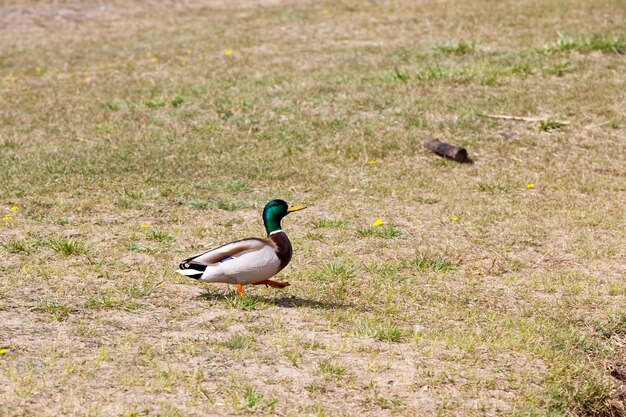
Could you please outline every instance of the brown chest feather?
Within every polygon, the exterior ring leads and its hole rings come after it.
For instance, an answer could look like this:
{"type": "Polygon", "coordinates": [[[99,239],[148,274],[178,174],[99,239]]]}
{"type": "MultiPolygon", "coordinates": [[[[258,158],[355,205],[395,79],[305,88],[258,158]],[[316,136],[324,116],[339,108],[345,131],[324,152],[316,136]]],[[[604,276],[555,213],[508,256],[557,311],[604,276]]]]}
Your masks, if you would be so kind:
{"type": "Polygon", "coordinates": [[[276,253],[281,262],[280,267],[280,271],[290,262],[292,255],[292,247],[290,242],[286,234],[282,231],[280,232],[271,234],[268,239],[274,244],[276,253]]]}

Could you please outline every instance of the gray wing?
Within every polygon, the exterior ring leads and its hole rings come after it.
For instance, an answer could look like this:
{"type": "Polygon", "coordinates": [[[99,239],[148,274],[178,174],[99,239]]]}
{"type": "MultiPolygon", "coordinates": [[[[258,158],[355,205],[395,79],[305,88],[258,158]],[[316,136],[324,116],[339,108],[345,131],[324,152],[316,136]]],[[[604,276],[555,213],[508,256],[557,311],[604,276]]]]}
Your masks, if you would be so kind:
{"type": "Polygon", "coordinates": [[[189,268],[188,264],[205,265],[205,266],[215,264],[228,258],[234,258],[248,252],[262,249],[267,243],[265,240],[257,238],[249,238],[232,242],[210,250],[193,256],[182,261],[180,265],[181,269],[189,268]]]}

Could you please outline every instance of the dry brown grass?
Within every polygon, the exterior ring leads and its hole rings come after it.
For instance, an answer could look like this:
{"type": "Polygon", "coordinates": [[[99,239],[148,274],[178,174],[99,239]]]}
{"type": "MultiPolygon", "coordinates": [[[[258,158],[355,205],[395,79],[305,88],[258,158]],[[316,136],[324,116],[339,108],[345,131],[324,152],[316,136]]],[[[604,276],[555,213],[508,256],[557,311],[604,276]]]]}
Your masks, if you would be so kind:
{"type": "Polygon", "coordinates": [[[432,1],[312,2],[243,0],[235,2],[0,2],[0,208],[8,219],[0,221],[0,415],[166,416],[251,414],[282,415],[485,415],[618,416],[625,415],[626,265],[624,160],[626,12],[621,1],[432,1]],[[238,299],[223,286],[207,286],[174,275],[177,261],[188,254],[237,238],[262,235],[260,210],[271,197],[311,206],[283,222],[295,246],[294,260],[280,276],[293,284],[283,291],[252,287],[246,299],[238,299]],[[437,158],[421,147],[421,141],[432,137],[466,146],[475,163],[463,165],[437,158]],[[542,116],[571,122],[565,126],[486,119],[483,114],[542,116]]]}

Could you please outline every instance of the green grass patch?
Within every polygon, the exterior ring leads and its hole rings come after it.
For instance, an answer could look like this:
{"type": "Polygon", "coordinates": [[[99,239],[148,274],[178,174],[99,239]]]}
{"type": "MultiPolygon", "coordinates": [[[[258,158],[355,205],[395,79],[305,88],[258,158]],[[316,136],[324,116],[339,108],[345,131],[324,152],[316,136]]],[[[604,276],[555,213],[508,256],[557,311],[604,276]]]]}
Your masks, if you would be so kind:
{"type": "Polygon", "coordinates": [[[355,277],[355,270],[353,266],[342,262],[331,262],[323,265],[315,271],[313,278],[315,281],[322,282],[352,281],[355,277]]]}
{"type": "Polygon", "coordinates": [[[539,125],[540,130],[545,132],[558,131],[562,130],[562,129],[565,125],[562,123],[554,119],[550,118],[544,121],[540,121],[540,127],[539,125]]]}
{"type": "Polygon", "coordinates": [[[244,180],[235,180],[228,182],[226,185],[226,189],[231,192],[236,193],[248,193],[250,190],[248,182],[244,180]]]}
{"type": "Polygon", "coordinates": [[[195,209],[202,210],[208,207],[208,203],[207,201],[197,200],[193,200],[189,202],[189,206],[195,209]]]}
{"type": "Polygon", "coordinates": [[[53,320],[58,321],[62,321],[66,320],[72,310],[71,308],[63,304],[56,300],[51,299],[47,299],[41,301],[37,306],[33,307],[33,311],[41,312],[49,314],[53,320]]]}
{"type": "Polygon", "coordinates": [[[237,310],[246,311],[257,310],[262,308],[266,305],[260,298],[253,296],[246,295],[240,296],[235,292],[225,296],[225,304],[229,307],[237,310]]]}
{"type": "Polygon", "coordinates": [[[384,280],[396,283],[404,282],[407,278],[406,276],[400,273],[401,265],[394,263],[381,263],[373,262],[369,264],[366,264],[365,267],[384,280]]]}
{"type": "Polygon", "coordinates": [[[347,226],[347,222],[337,219],[318,219],[311,222],[311,226],[314,228],[330,228],[339,229],[344,228],[347,226]]]}
{"type": "Polygon", "coordinates": [[[598,333],[603,337],[609,339],[614,336],[621,337],[626,336],[626,312],[622,312],[614,316],[611,316],[604,322],[596,324],[595,328],[598,333]]]}
{"type": "Polygon", "coordinates": [[[374,339],[385,342],[402,342],[407,336],[406,332],[394,323],[389,321],[378,321],[373,319],[360,322],[357,326],[355,332],[357,336],[373,338],[374,339]]]}
{"type": "Polygon", "coordinates": [[[479,191],[494,195],[507,193],[508,189],[503,185],[495,183],[482,183],[482,182],[478,184],[478,189],[479,191]]]}
{"type": "Polygon", "coordinates": [[[144,104],[148,108],[154,109],[156,108],[160,108],[166,106],[168,102],[167,99],[163,98],[155,98],[147,100],[144,104]]]}
{"type": "Polygon", "coordinates": [[[599,51],[608,54],[612,54],[621,55],[626,54],[626,37],[622,36],[612,36],[601,34],[586,35],[574,37],[560,32],[557,39],[554,43],[547,45],[541,49],[542,52],[551,53],[577,51],[582,52],[599,51]]]}
{"type": "Polygon", "coordinates": [[[342,377],[346,375],[346,368],[342,365],[330,362],[330,361],[325,360],[320,362],[318,366],[320,371],[324,375],[334,377],[342,377]]]}
{"type": "Polygon", "coordinates": [[[182,97],[177,95],[178,96],[174,96],[170,101],[170,104],[174,107],[178,107],[182,105],[185,101],[186,100],[182,97]]]}
{"type": "Polygon", "coordinates": [[[172,236],[161,230],[155,229],[149,231],[148,238],[151,240],[165,243],[173,241],[175,238],[172,236]]]}
{"type": "Polygon", "coordinates": [[[548,75],[554,75],[558,77],[562,77],[570,73],[574,72],[575,66],[571,62],[567,61],[568,62],[558,63],[548,67],[544,67],[543,72],[548,75]]]}
{"type": "Polygon", "coordinates": [[[29,253],[29,246],[26,240],[22,239],[11,239],[4,242],[0,242],[0,246],[1,246],[11,253],[29,253]]]}
{"type": "Polygon", "coordinates": [[[62,255],[67,256],[78,255],[86,253],[87,251],[86,245],[82,242],[73,239],[59,238],[60,239],[51,240],[49,243],[49,247],[55,252],[62,255]]]}
{"type": "Polygon", "coordinates": [[[137,242],[128,242],[126,246],[127,250],[132,251],[137,251],[141,249],[141,244],[137,242]]]}
{"type": "Polygon", "coordinates": [[[387,72],[380,78],[384,82],[405,82],[410,81],[411,77],[407,72],[401,71],[397,68],[392,71],[387,72]]]}
{"type": "Polygon", "coordinates": [[[235,397],[235,402],[234,407],[236,411],[241,412],[243,411],[253,413],[257,413],[261,412],[266,413],[271,413],[278,402],[278,400],[268,400],[254,387],[250,385],[246,385],[237,389],[238,394],[235,397]]]}
{"type": "Polygon", "coordinates": [[[377,227],[373,226],[370,227],[357,229],[357,235],[360,237],[378,237],[386,239],[392,239],[400,237],[402,235],[402,231],[398,228],[392,225],[385,225],[377,227]]]}
{"type": "Polygon", "coordinates": [[[253,340],[251,338],[237,334],[232,335],[232,336],[222,343],[223,346],[229,349],[234,350],[242,350],[249,349],[252,345],[253,340]]]}
{"type": "Polygon", "coordinates": [[[87,308],[94,309],[116,310],[131,311],[135,311],[139,309],[139,304],[133,299],[129,297],[107,291],[100,293],[88,295],[85,304],[87,308]]]}
{"type": "Polygon", "coordinates": [[[421,252],[413,258],[410,262],[410,266],[416,268],[418,271],[423,272],[429,270],[444,273],[452,271],[456,269],[456,266],[453,261],[447,259],[427,252],[421,252]]]}
{"type": "Polygon", "coordinates": [[[153,294],[155,290],[159,288],[163,283],[163,281],[157,282],[153,282],[146,280],[140,283],[131,283],[125,287],[123,289],[130,299],[137,299],[147,297],[153,294]]]}
{"type": "Polygon", "coordinates": [[[475,43],[467,41],[460,41],[458,42],[447,42],[437,45],[433,48],[434,52],[438,53],[443,54],[464,55],[469,54],[475,51],[476,47],[475,43]]]}
{"type": "Polygon", "coordinates": [[[218,198],[209,198],[209,204],[214,207],[226,211],[234,211],[245,207],[245,203],[241,202],[228,202],[218,198]]]}

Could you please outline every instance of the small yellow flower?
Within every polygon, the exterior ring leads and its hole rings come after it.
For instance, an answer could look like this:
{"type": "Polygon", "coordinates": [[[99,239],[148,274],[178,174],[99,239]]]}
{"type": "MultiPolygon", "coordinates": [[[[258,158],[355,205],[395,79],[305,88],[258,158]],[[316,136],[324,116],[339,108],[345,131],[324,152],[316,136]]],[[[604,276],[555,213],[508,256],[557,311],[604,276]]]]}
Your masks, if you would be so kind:
{"type": "Polygon", "coordinates": [[[378,219],[374,221],[373,225],[376,227],[380,227],[383,223],[384,222],[380,219],[378,219]]]}
{"type": "Polygon", "coordinates": [[[325,15],[328,15],[329,14],[329,10],[325,9],[325,11],[324,9],[322,13],[325,15]]]}
{"type": "Polygon", "coordinates": [[[454,218],[453,216],[451,220],[455,222],[458,222],[459,220],[459,218],[455,216],[454,218]]]}
{"type": "Polygon", "coordinates": [[[147,58],[148,57],[152,57],[154,55],[149,51],[147,52],[146,53],[147,58]]]}
{"type": "Polygon", "coordinates": [[[36,67],[35,71],[36,71],[37,74],[41,74],[42,70],[40,67],[36,67]]]}
{"type": "Polygon", "coordinates": [[[373,159],[368,162],[370,165],[376,165],[377,163],[377,161],[373,159]]]}
{"type": "Polygon", "coordinates": [[[6,354],[7,350],[8,349],[0,349],[0,355],[2,355],[6,354]]]}
{"type": "Polygon", "coordinates": [[[5,221],[9,221],[11,220],[11,216],[5,215],[7,216],[4,216],[3,220],[5,221]]]}
{"type": "Polygon", "coordinates": [[[88,76],[84,78],[83,81],[85,83],[89,83],[91,82],[91,78],[88,76]]]}
{"type": "Polygon", "coordinates": [[[149,227],[149,225],[145,224],[141,224],[141,228],[144,229],[148,229],[149,227]]]}
{"type": "Polygon", "coordinates": [[[534,189],[535,185],[532,183],[528,183],[526,186],[527,189],[534,189]]]}
{"type": "Polygon", "coordinates": [[[183,66],[187,65],[187,60],[185,59],[181,59],[180,64],[183,66]]]}
{"type": "Polygon", "coordinates": [[[191,56],[192,54],[192,53],[191,49],[187,49],[186,51],[187,55],[191,56]]]}
{"type": "Polygon", "coordinates": [[[19,207],[15,205],[9,208],[11,209],[8,209],[12,212],[14,212],[18,211],[19,207]]]}
{"type": "Polygon", "coordinates": [[[226,56],[231,56],[233,53],[233,51],[231,50],[225,50],[224,53],[226,56]]]}
{"type": "Polygon", "coordinates": [[[372,151],[377,151],[378,150],[377,146],[372,146],[372,151]]]}
{"type": "Polygon", "coordinates": [[[10,79],[10,81],[14,82],[17,81],[17,77],[13,76],[11,76],[10,79]]]}
{"type": "Polygon", "coordinates": [[[156,57],[152,57],[151,60],[153,62],[157,62],[157,58],[156,57]]]}

